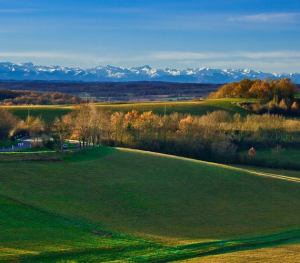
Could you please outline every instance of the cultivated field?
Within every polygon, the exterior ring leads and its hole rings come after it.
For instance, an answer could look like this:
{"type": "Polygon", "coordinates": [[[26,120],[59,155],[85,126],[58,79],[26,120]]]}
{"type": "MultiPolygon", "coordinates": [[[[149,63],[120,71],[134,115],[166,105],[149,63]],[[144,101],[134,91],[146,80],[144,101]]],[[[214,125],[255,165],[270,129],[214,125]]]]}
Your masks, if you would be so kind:
{"type": "MultiPolygon", "coordinates": [[[[30,160],[30,154],[20,153],[18,161],[15,154],[4,154],[0,156],[0,181],[1,207],[0,220],[1,226],[0,231],[0,261],[32,262],[166,262],[216,254],[221,254],[217,258],[230,260],[229,252],[267,247],[295,242],[300,242],[300,223],[299,198],[300,182],[297,178],[275,177],[266,176],[260,171],[254,173],[246,169],[240,169],[183,158],[133,150],[100,147],[79,153],[65,153],[61,155],[55,153],[43,154],[39,160],[35,152],[30,160]]],[[[282,170],[279,175],[294,177],[292,173],[282,170]]]]}

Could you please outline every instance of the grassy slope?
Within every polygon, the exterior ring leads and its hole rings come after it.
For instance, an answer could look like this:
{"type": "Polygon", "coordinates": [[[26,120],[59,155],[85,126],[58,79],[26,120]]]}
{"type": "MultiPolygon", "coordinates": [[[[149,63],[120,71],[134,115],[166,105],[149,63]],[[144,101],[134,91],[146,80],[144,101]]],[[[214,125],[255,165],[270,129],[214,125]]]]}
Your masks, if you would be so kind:
{"type": "Polygon", "coordinates": [[[176,112],[184,114],[199,115],[205,115],[208,111],[211,112],[217,110],[226,110],[232,114],[239,113],[244,116],[247,116],[247,111],[238,106],[230,103],[235,99],[228,100],[224,99],[225,100],[207,100],[196,102],[189,101],[185,102],[167,102],[135,103],[121,104],[107,105],[103,104],[98,106],[104,109],[108,109],[114,111],[123,111],[127,113],[129,111],[136,110],[141,112],[148,111],[152,110],[155,114],[163,115],[165,111],[165,105],[166,107],[166,113],[169,114],[176,112]]]}
{"type": "MultiPolygon", "coordinates": [[[[31,106],[30,109],[30,115],[34,117],[41,117],[45,122],[46,123],[50,123],[54,121],[56,116],[60,117],[61,116],[67,114],[71,112],[71,107],[67,106],[60,106],[55,105],[51,106],[31,106]]],[[[8,107],[11,113],[17,116],[21,119],[25,120],[28,115],[28,111],[29,107],[27,106],[10,106],[8,107]]]]}
{"type": "Polygon", "coordinates": [[[300,202],[298,196],[300,184],[281,180],[255,176],[245,172],[232,170],[196,161],[120,149],[101,148],[100,152],[96,150],[74,155],[61,157],[69,162],[37,162],[1,163],[0,194],[25,202],[19,203],[0,197],[1,208],[0,219],[0,232],[0,260],[22,259],[26,262],[108,262],[114,260],[137,262],[163,262],[197,256],[243,250],[279,244],[294,241],[300,242],[300,231],[292,231],[278,235],[227,241],[202,243],[177,247],[164,247],[154,242],[150,243],[138,238],[115,234],[113,238],[91,235],[91,230],[113,230],[148,237],[163,236],[163,241],[185,240],[213,239],[257,235],[297,228],[300,224],[298,207],[300,202]]]}
{"type": "Polygon", "coordinates": [[[0,229],[0,262],[6,262],[8,261],[17,262],[106,262],[116,260],[122,261],[133,253],[137,255],[147,253],[153,248],[158,249],[162,246],[156,245],[146,241],[123,235],[109,236],[92,234],[94,230],[93,226],[65,218],[43,211],[34,208],[30,206],[0,197],[1,212],[0,217],[0,223],[2,227],[0,229]],[[75,259],[77,261],[70,261],[75,259]]]}
{"type": "MultiPolygon", "coordinates": [[[[265,166],[270,167],[289,167],[289,169],[298,170],[298,174],[300,174],[299,172],[300,168],[300,162],[299,158],[300,150],[298,149],[292,149],[286,148],[288,149],[281,149],[277,151],[273,149],[260,149],[256,151],[257,155],[253,160],[252,162],[254,166],[258,161],[265,163],[265,166]]],[[[248,157],[247,158],[249,162],[250,163],[251,163],[251,159],[248,155],[248,151],[243,151],[245,152],[241,152],[238,154],[243,154],[248,157]]]]}
{"type": "Polygon", "coordinates": [[[252,166],[237,165],[233,165],[231,166],[236,167],[244,169],[248,169],[252,171],[262,172],[265,173],[269,173],[274,174],[287,176],[296,178],[300,178],[300,172],[295,170],[288,170],[282,169],[268,168],[252,166]]]}
{"type": "Polygon", "coordinates": [[[211,256],[181,261],[177,262],[192,263],[226,263],[230,262],[247,263],[251,262],[254,263],[271,263],[294,262],[300,262],[300,244],[296,244],[292,245],[279,246],[270,248],[265,248],[247,251],[237,252],[225,254],[211,256]]]}
{"type": "Polygon", "coordinates": [[[300,184],[256,176],[240,171],[235,171],[203,163],[174,158],[123,150],[114,150],[101,158],[93,161],[70,163],[12,163],[0,164],[2,175],[0,179],[0,192],[38,207],[73,217],[83,221],[95,223],[107,229],[135,234],[139,233],[162,236],[179,239],[213,239],[237,237],[271,233],[299,227],[300,223],[299,199],[298,195],[300,184]]]}
{"type": "Polygon", "coordinates": [[[218,241],[216,242],[206,242],[181,246],[165,246],[154,242],[150,242],[131,236],[104,232],[94,227],[95,226],[41,210],[29,205],[4,198],[1,195],[0,200],[1,209],[0,218],[1,227],[0,228],[0,262],[55,262],[60,263],[95,262],[167,262],[202,256],[259,248],[280,243],[286,244],[292,242],[300,242],[300,231],[294,231],[277,235],[259,237],[247,239],[218,241]]]}
{"type": "MultiPolygon", "coordinates": [[[[137,110],[141,112],[148,111],[152,110],[155,114],[163,115],[165,111],[165,104],[167,114],[170,114],[174,112],[191,114],[194,115],[202,115],[207,114],[207,110],[211,112],[215,110],[228,110],[231,114],[238,113],[245,117],[248,113],[243,109],[230,103],[237,99],[223,100],[208,100],[197,102],[165,102],[135,103],[121,103],[107,104],[105,103],[97,104],[99,108],[107,110],[116,111],[123,111],[126,113],[133,110],[137,110]]],[[[57,115],[59,117],[70,112],[73,106],[59,106],[56,105],[52,106],[31,106],[30,111],[30,115],[35,117],[40,116],[45,120],[46,124],[53,121],[57,115]]],[[[28,115],[28,106],[9,106],[10,111],[17,116],[25,120],[28,115]]]]}
{"type": "Polygon", "coordinates": [[[297,164],[300,168],[300,163],[299,156],[300,152],[299,149],[283,149],[276,153],[276,151],[267,149],[265,150],[258,150],[257,153],[257,158],[266,159],[274,159],[279,161],[285,163],[287,162],[297,164]]]}

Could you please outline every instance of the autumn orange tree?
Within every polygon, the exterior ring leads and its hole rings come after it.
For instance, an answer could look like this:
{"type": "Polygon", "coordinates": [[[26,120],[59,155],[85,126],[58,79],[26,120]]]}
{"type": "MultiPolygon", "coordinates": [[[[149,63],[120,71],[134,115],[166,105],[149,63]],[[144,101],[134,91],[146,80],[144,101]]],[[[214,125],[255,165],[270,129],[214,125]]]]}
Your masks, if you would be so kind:
{"type": "Polygon", "coordinates": [[[216,99],[221,98],[255,98],[265,100],[274,100],[274,103],[279,103],[283,98],[293,99],[294,95],[298,94],[298,88],[289,78],[279,79],[278,80],[266,78],[264,81],[260,80],[254,80],[244,79],[238,82],[233,82],[225,85],[220,88],[218,92],[211,93],[210,98],[216,99]]]}

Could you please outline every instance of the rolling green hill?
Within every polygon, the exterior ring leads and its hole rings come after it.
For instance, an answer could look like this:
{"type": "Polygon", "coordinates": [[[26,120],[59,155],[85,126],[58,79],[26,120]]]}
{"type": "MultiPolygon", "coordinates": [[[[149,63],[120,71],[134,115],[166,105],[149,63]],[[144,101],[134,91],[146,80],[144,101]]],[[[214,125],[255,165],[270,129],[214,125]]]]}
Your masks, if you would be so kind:
{"type": "Polygon", "coordinates": [[[106,104],[99,105],[100,108],[107,109],[114,111],[122,111],[126,113],[129,111],[136,110],[142,112],[148,111],[152,110],[155,114],[163,115],[166,108],[166,113],[169,114],[176,112],[184,114],[199,115],[199,116],[207,114],[208,111],[212,112],[216,110],[225,110],[232,114],[239,113],[243,116],[247,116],[248,112],[242,108],[230,102],[235,101],[239,101],[239,99],[223,99],[221,100],[211,100],[197,101],[175,102],[157,102],[141,103],[115,104],[106,104]]]}
{"type": "MultiPolygon", "coordinates": [[[[105,110],[118,111],[122,111],[126,113],[129,111],[136,110],[142,112],[148,111],[152,110],[155,114],[163,115],[166,108],[166,113],[169,114],[176,112],[184,114],[199,115],[205,115],[208,111],[212,112],[216,110],[225,110],[232,114],[239,113],[243,116],[245,116],[250,113],[238,106],[230,103],[233,101],[239,101],[239,99],[221,99],[219,100],[213,100],[178,102],[169,102],[129,103],[103,103],[95,104],[100,108],[105,110]]],[[[59,116],[64,115],[70,112],[74,106],[58,106],[55,105],[51,106],[30,106],[30,115],[36,117],[41,116],[46,123],[54,122],[56,116],[61,117],[59,116]]],[[[29,106],[2,106],[9,108],[10,112],[24,120],[25,120],[28,115],[29,106]]]]}
{"type": "Polygon", "coordinates": [[[33,162],[33,160],[8,162],[7,157],[0,159],[0,200],[1,204],[0,223],[0,260],[21,260],[18,262],[95,262],[119,260],[119,262],[166,262],[178,259],[190,258],[200,255],[216,254],[275,245],[292,242],[300,242],[300,223],[299,198],[300,182],[299,178],[272,177],[242,169],[165,155],[132,150],[101,147],[79,153],[62,155],[60,162],[46,161],[33,162]]]}
{"type": "Polygon", "coordinates": [[[11,113],[19,117],[20,119],[25,120],[29,114],[34,117],[41,117],[47,124],[52,122],[54,121],[56,116],[60,117],[67,114],[71,112],[72,110],[71,106],[60,106],[53,105],[49,106],[31,106],[29,109],[29,106],[6,106],[4,107],[8,108],[11,113]]]}

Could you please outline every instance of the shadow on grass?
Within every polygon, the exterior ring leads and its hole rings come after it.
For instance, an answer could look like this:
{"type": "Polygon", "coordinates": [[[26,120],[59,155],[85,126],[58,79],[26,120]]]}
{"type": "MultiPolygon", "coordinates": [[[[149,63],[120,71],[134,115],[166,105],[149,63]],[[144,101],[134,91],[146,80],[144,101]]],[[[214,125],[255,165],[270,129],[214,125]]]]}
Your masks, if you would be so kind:
{"type": "Polygon", "coordinates": [[[88,262],[92,261],[93,262],[108,262],[118,260],[122,260],[121,262],[127,261],[126,258],[131,254],[143,254],[147,251],[149,251],[149,245],[141,245],[137,244],[137,245],[128,246],[110,247],[102,248],[104,247],[96,248],[89,248],[64,250],[57,252],[48,252],[42,253],[38,255],[29,255],[22,258],[20,262],[57,262],[58,259],[60,263],[61,262],[88,262]]]}
{"type": "MultiPolygon", "coordinates": [[[[103,233],[111,239],[111,244],[104,246],[102,245],[98,246],[95,242],[95,247],[85,248],[71,248],[67,250],[53,251],[43,252],[39,254],[31,255],[18,255],[10,262],[108,262],[118,260],[121,262],[169,262],[205,256],[222,254],[240,251],[256,249],[269,247],[286,244],[300,243],[300,229],[293,230],[267,235],[252,237],[224,240],[196,243],[179,246],[165,246],[161,244],[137,238],[133,236],[114,233],[109,233],[101,229],[101,233],[103,233]],[[122,245],[118,244],[121,239],[125,242],[122,245]]],[[[74,232],[77,228],[84,229],[92,234],[91,229],[98,229],[98,227],[57,214],[43,210],[28,204],[13,199],[5,196],[0,195],[4,199],[16,203],[29,209],[53,218],[59,221],[59,226],[63,223],[74,226],[74,232]]]]}
{"type": "Polygon", "coordinates": [[[155,251],[146,255],[134,257],[127,260],[130,262],[169,262],[205,256],[222,254],[246,250],[249,250],[263,248],[285,244],[298,243],[300,242],[300,230],[293,230],[289,231],[268,235],[253,237],[219,241],[206,242],[166,248],[159,251],[155,251]]]}
{"type": "Polygon", "coordinates": [[[92,259],[97,260],[97,262],[108,262],[118,260],[122,260],[122,262],[169,262],[205,256],[222,254],[240,251],[264,248],[273,246],[300,242],[300,230],[294,230],[270,235],[246,238],[198,243],[174,247],[164,246],[154,243],[141,243],[137,242],[135,245],[106,247],[77,249],[71,249],[66,251],[52,252],[47,252],[36,255],[29,255],[22,258],[20,262],[53,262],[53,260],[79,260],[79,262],[84,262],[85,258],[93,261],[92,259]]]}
{"type": "Polygon", "coordinates": [[[70,154],[63,157],[61,158],[65,161],[74,163],[83,162],[94,160],[105,157],[110,154],[115,150],[114,148],[103,146],[99,146],[101,147],[97,147],[89,148],[85,149],[74,152],[70,152],[70,154]]]}

